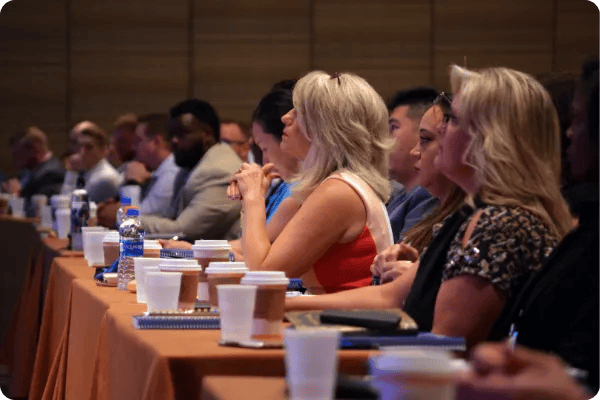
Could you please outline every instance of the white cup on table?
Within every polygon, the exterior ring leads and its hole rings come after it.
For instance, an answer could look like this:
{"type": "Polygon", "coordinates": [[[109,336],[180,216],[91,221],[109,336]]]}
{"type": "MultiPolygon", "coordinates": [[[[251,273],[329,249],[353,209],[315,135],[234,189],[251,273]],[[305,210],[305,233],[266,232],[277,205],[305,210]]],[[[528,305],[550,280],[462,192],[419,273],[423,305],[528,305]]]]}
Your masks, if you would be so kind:
{"type": "Polygon", "coordinates": [[[180,286],[181,284],[181,272],[146,272],[146,292],[147,308],[148,312],[172,312],[177,310],[178,306],[180,286]]]}
{"type": "Polygon", "coordinates": [[[336,329],[324,328],[316,328],[296,329],[286,328],[284,334],[286,377],[290,393],[290,400],[301,400],[333,399],[338,361],[338,350],[340,338],[340,331],[336,329]]]}
{"type": "Polygon", "coordinates": [[[70,233],[71,221],[71,209],[56,209],[56,218],[57,234],[60,239],[66,239],[70,233]]]}
{"type": "Polygon", "coordinates": [[[9,201],[9,203],[11,210],[11,215],[14,217],[20,218],[24,218],[25,216],[25,199],[21,197],[11,197],[9,201]]]}
{"type": "Polygon", "coordinates": [[[430,349],[425,350],[415,349],[399,349],[385,351],[380,354],[370,357],[369,362],[372,378],[371,384],[380,392],[380,399],[387,400],[402,398],[408,398],[416,400],[453,400],[455,396],[455,388],[453,380],[457,372],[452,356],[449,351],[430,349]]]}
{"type": "Polygon", "coordinates": [[[90,226],[88,229],[83,231],[84,256],[88,262],[88,266],[93,266],[100,267],[104,266],[104,258],[103,239],[106,234],[105,229],[89,230],[90,226]],[[86,254],[86,241],[87,243],[87,257],[86,254]]]}
{"type": "Polygon", "coordinates": [[[40,208],[41,227],[51,229],[53,228],[52,209],[52,207],[48,205],[45,205],[40,208]]]}
{"type": "Polygon", "coordinates": [[[161,271],[159,267],[161,260],[160,258],[134,257],[134,268],[136,284],[136,292],[137,302],[143,304],[147,302],[146,291],[146,272],[156,272],[161,271]]]}
{"type": "Polygon", "coordinates": [[[231,284],[220,284],[216,286],[218,294],[218,305],[220,313],[221,335],[221,342],[227,342],[229,341],[238,342],[250,341],[253,330],[253,315],[256,297],[256,286],[231,284]]]}

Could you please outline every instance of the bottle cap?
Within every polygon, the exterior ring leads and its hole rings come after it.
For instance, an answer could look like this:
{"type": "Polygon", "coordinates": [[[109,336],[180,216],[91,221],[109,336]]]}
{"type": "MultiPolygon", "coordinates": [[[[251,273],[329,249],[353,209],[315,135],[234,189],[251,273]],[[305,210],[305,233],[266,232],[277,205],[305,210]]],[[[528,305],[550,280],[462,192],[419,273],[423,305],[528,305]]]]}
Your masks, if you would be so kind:
{"type": "Polygon", "coordinates": [[[139,216],[139,209],[135,207],[130,207],[132,208],[128,208],[126,214],[128,216],[139,216]]]}
{"type": "Polygon", "coordinates": [[[85,186],[85,179],[82,174],[77,177],[76,184],[76,188],[84,188],[85,186]]]}
{"type": "Polygon", "coordinates": [[[121,204],[122,206],[127,205],[131,205],[131,198],[127,197],[122,197],[121,200],[121,204]]]}

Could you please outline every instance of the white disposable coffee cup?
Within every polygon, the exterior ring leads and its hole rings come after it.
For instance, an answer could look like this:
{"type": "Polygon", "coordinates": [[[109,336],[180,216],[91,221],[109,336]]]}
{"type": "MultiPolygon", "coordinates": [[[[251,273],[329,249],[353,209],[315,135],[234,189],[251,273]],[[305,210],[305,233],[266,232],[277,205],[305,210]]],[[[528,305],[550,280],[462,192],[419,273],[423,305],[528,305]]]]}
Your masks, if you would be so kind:
{"type": "Polygon", "coordinates": [[[30,201],[31,207],[30,205],[30,210],[33,210],[34,214],[37,218],[41,216],[41,207],[47,205],[48,199],[46,195],[40,194],[36,194],[32,196],[31,197],[30,201]]]}
{"type": "Polygon", "coordinates": [[[56,210],[69,208],[70,210],[71,196],[67,195],[53,195],[50,199],[50,203],[52,207],[56,210]]]}
{"type": "Polygon", "coordinates": [[[287,288],[289,281],[284,272],[278,271],[247,271],[241,282],[242,285],[253,285],[257,287],[256,300],[253,318],[254,327],[253,331],[254,335],[274,335],[282,333],[282,324],[285,307],[285,300],[287,288]]]}
{"type": "Polygon", "coordinates": [[[64,208],[62,209],[58,209],[56,212],[57,233],[59,238],[63,239],[67,238],[70,232],[71,220],[71,210],[68,208],[64,208]]]}
{"type": "Polygon", "coordinates": [[[214,307],[218,307],[218,293],[215,286],[222,284],[240,284],[241,280],[248,270],[248,269],[243,262],[211,262],[208,267],[204,271],[207,277],[208,289],[209,294],[208,299],[209,303],[214,307]]]}
{"type": "Polygon", "coordinates": [[[104,229],[92,230],[88,229],[83,232],[84,256],[87,260],[89,266],[99,267],[104,266],[104,260],[103,239],[106,234],[104,229]],[[87,257],[86,254],[86,249],[87,251],[87,257]]]}
{"type": "Polygon", "coordinates": [[[231,245],[225,240],[196,240],[192,248],[194,253],[194,257],[203,268],[203,270],[200,274],[198,290],[198,299],[201,301],[209,301],[209,294],[208,279],[205,271],[211,262],[228,262],[230,259],[231,245]]]}
{"type": "Polygon", "coordinates": [[[221,331],[221,340],[225,342],[229,341],[242,342],[250,340],[253,328],[253,313],[256,295],[256,287],[248,285],[239,285],[221,284],[217,286],[219,304],[221,331]]]}
{"type": "Polygon", "coordinates": [[[119,232],[115,230],[112,230],[107,232],[103,239],[104,257],[104,262],[105,266],[109,266],[113,264],[119,257],[120,253],[120,248],[119,243],[120,237],[119,232]]]}
{"type": "Polygon", "coordinates": [[[91,232],[106,232],[106,228],[102,227],[89,227],[85,226],[87,227],[82,227],[82,238],[83,246],[84,258],[87,259],[89,258],[90,246],[90,237],[88,233],[91,232]]]}
{"type": "Polygon", "coordinates": [[[181,273],[181,283],[178,308],[185,312],[193,312],[195,308],[195,303],[197,295],[199,274],[202,269],[195,259],[162,259],[159,265],[161,272],[176,272],[181,273]]]}
{"type": "Polygon", "coordinates": [[[175,312],[178,307],[179,294],[181,281],[181,273],[171,272],[172,273],[160,272],[146,272],[146,286],[147,308],[148,312],[152,313],[163,312],[175,312]]]}
{"type": "Polygon", "coordinates": [[[450,352],[442,350],[430,350],[406,349],[404,350],[385,351],[378,355],[370,357],[369,362],[372,378],[371,384],[380,391],[381,399],[388,400],[402,398],[408,398],[418,400],[453,400],[455,396],[455,387],[453,381],[457,373],[453,365],[453,360],[450,352]]]}
{"type": "Polygon", "coordinates": [[[21,197],[11,197],[9,201],[9,203],[11,210],[11,215],[18,218],[22,218],[25,217],[25,199],[21,197]]]}
{"type": "Polygon", "coordinates": [[[157,258],[135,257],[133,258],[134,264],[134,270],[136,282],[136,292],[137,302],[143,304],[147,302],[146,297],[146,273],[153,271],[157,272],[160,271],[159,264],[160,266],[161,259],[157,258]]]}
{"type": "Polygon", "coordinates": [[[340,331],[335,329],[320,328],[292,329],[287,327],[284,331],[286,374],[291,400],[333,399],[335,379],[338,361],[338,349],[340,338],[340,331]]]}
{"type": "Polygon", "coordinates": [[[47,205],[45,205],[41,207],[40,211],[41,227],[50,229],[53,227],[52,210],[51,206],[47,205]]]}

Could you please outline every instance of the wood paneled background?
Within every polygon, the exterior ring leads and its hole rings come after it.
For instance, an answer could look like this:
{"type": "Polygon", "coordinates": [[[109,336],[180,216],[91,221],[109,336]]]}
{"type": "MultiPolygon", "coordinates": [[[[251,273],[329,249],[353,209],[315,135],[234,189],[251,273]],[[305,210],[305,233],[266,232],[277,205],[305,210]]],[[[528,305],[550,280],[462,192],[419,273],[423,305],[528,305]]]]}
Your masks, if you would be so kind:
{"type": "Polygon", "coordinates": [[[215,105],[221,117],[248,119],[257,101],[278,80],[299,76],[312,69],[355,72],[365,77],[386,99],[398,89],[420,85],[434,85],[442,89],[447,88],[447,68],[450,63],[462,64],[465,57],[470,68],[504,65],[534,74],[562,71],[578,73],[583,58],[599,52],[598,9],[586,0],[298,0],[293,2],[269,0],[14,0],[4,7],[0,15],[0,168],[12,173],[8,139],[19,126],[37,124],[48,133],[54,153],[62,153],[66,148],[68,129],[79,120],[92,119],[109,132],[116,117],[125,112],[143,113],[167,110],[178,101],[191,97],[203,98],[215,105]]]}

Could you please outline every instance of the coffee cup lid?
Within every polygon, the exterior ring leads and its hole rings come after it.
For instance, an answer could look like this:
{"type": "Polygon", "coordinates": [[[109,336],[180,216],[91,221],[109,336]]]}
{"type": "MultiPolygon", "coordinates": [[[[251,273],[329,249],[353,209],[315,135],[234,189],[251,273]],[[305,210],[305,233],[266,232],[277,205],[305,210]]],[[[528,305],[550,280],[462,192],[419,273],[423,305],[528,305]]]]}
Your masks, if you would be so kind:
{"type": "Polygon", "coordinates": [[[206,274],[221,273],[227,274],[228,273],[244,273],[249,272],[244,262],[210,262],[208,267],[204,270],[206,274]]]}
{"type": "Polygon", "coordinates": [[[242,284],[255,285],[289,285],[289,280],[282,271],[248,271],[242,279],[241,282],[242,284]]]}
{"type": "Polygon", "coordinates": [[[156,240],[144,240],[144,249],[162,249],[162,247],[158,241],[156,240]]]}
{"type": "Polygon", "coordinates": [[[135,257],[133,258],[134,264],[134,266],[144,266],[142,267],[153,266],[158,267],[159,265],[163,260],[159,259],[160,258],[144,257],[135,257]]]}
{"type": "Polygon", "coordinates": [[[371,369],[371,373],[375,375],[383,373],[409,372],[447,374],[455,373],[456,369],[453,366],[450,352],[443,350],[434,350],[428,349],[427,351],[412,349],[387,351],[375,356],[370,357],[369,362],[371,369]]]}
{"type": "Polygon", "coordinates": [[[231,250],[231,245],[225,240],[196,240],[193,246],[192,245],[192,250],[231,250]]]}
{"type": "Polygon", "coordinates": [[[117,231],[111,230],[104,236],[103,241],[104,242],[114,242],[118,243],[120,238],[119,235],[119,233],[117,231]]]}
{"type": "Polygon", "coordinates": [[[195,259],[161,259],[159,266],[160,266],[161,270],[166,271],[178,271],[183,270],[198,271],[202,271],[202,268],[195,259]]]}

